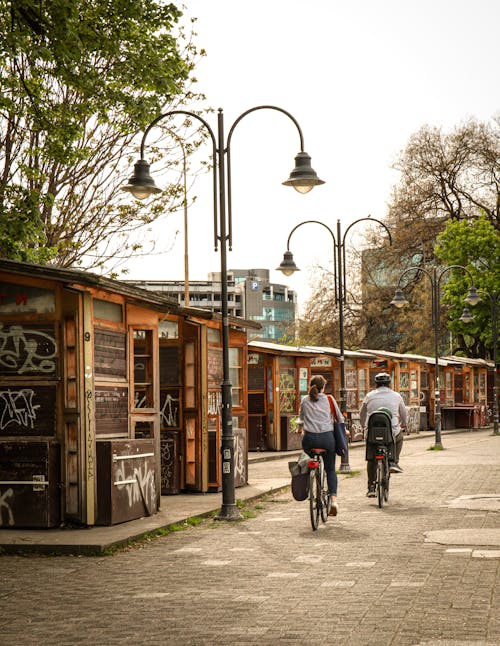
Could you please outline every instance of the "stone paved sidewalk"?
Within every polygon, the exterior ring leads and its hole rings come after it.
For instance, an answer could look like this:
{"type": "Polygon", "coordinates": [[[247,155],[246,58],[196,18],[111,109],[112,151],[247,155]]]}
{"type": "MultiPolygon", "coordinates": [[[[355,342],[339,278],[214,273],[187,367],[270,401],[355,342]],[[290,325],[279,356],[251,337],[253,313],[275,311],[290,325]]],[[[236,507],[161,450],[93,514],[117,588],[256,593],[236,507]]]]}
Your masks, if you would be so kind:
{"type": "Polygon", "coordinates": [[[500,438],[485,431],[445,436],[443,452],[429,451],[429,437],[406,442],[401,460],[405,472],[392,478],[389,504],[380,510],[375,500],[365,498],[365,473],[340,478],[340,515],[313,532],[310,527],[307,504],[293,501],[288,492],[276,494],[258,505],[255,518],[229,523],[206,520],[203,524],[105,557],[41,557],[6,556],[0,557],[1,597],[0,642],[4,646],[163,644],[209,645],[214,644],[302,644],[436,646],[492,646],[500,643],[500,438]]]}

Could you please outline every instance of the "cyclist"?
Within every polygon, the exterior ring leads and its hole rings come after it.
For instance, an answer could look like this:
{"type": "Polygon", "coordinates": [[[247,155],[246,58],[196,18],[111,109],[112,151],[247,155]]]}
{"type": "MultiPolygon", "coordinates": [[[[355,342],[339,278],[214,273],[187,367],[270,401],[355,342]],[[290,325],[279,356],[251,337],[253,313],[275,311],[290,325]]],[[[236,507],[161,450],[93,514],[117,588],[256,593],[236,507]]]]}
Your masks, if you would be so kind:
{"type": "MultiPolygon", "coordinates": [[[[310,385],[309,394],[305,396],[301,402],[299,416],[302,427],[302,447],[306,453],[312,448],[322,448],[326,450],[324,454],[324,461],[328,484],[328,490],[331,502],[330,515],[335,517],[338,513],[337,494],[337,478],[335,466],[336,455],[333,428],[332,412],[327,397],[324,393],[326,382],[325,378],[319,374],[310,378],[310,385]]],[[[333,396],[329,396],[333,402],[338,419],[343,419],[340,410],[333,396]]]]}
{"type": "MultiPolygon", "coordinates": [[[[370,414],[382,407],[389,409],[392,414],[391,422],[395,448],[394,462],[390,463],[390,473],[400,473],[403,471],[399,464],[399,458],[403,443],[403,429],[407,424],[407,410],[401,395],[390,388],[391,380],[391,376],[385,372],[380,372],[375,377],[376,388],[366,394],[360,410],[360,422],[363,428],[365,428],[370,414]]],[[[367,494],[368,497],[376,497],[374,482],[375,478],[375,460],[367,460],[368,489],[367,494]]]]}

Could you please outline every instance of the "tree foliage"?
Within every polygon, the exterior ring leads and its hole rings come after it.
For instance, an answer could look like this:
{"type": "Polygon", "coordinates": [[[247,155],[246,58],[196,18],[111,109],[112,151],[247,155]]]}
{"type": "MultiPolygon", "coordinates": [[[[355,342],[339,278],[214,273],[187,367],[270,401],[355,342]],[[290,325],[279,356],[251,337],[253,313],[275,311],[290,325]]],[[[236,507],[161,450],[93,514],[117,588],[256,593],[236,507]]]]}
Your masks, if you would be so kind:
{"type": "Polygon", "coordinates": [[[442,285],[443,302],[449,306],[448,315],[448,326],[455,336],[457,343],[455,352],[469,356],[485,358],[493,358],[492,323],[492,308],[495,292],[500,293],[500,234],[484,215],[475,221],[449,221],[437,240],[436,254],[445,265],[450,266],[455,264],[465,267],[469,273],[457,270],[450,272],[450,278],[442,285]],[[475,319],[472,323],[464,323],[459,320],[465,305],[464,300],[472,280],[483,301],[469,308],[475,319]]]}
{"type": "Polygon", "coordinates": [[[196,49],[179,25],[181,11],[175,4],[151,0],[18,0],[11,2],[0,0],[0,85],[0,214],[2,235],[0,254],[12,258],[53,262],[63,266],[79,264],[85,256],[87,265],[95,267],[116,254],[118,246],[122,253],[132,252],[127,235],[166,212],[179,193],[175,184],[149,208],[118,199],[116,191],[118,182],[123,181],[124,155],[130,153],[133,137],[164,109],[193,98],[190,75],[197,55],[196,49]],[[101,244],[101,254],[94,253],[101,244]]]}

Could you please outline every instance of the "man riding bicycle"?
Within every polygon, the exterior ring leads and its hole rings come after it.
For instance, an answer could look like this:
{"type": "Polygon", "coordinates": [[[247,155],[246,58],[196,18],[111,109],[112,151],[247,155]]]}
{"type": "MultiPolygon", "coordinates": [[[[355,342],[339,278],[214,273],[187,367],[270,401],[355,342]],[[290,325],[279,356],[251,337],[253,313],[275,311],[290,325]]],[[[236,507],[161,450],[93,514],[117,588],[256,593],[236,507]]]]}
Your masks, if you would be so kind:
{"type": "MultiPolygon", "coordinates": [[[[394,462],[391,463],[390,468],[391,473],[401,473],[402,469],[399,465],[399,458],[403,443],[403,429],[407,424],[407,410],[401,395],[390,388],[391,380],[391,376],[387,373],[384,372],[376,374],[375,378],[376,388],[368,393],[365,397],[360,410],[360,422],[363,428],[366,428],[368,417],[379,408],[387,408],[392,414],[391,425],[392,423],[392,433],[394,440],[394,462]]],[[[367,466],[368,486],[367,497],[375,497],[376,493],[374,484],[376,467],[374,459],[367,459],[367,466]]]]}

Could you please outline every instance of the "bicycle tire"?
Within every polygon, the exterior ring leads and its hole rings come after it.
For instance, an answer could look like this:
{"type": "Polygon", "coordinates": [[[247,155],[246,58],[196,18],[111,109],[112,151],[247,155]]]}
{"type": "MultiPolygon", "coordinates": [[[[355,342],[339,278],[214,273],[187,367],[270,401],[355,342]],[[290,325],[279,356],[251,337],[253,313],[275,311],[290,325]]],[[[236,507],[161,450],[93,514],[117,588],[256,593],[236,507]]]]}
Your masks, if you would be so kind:
{"type": "Polygon", "coordinates": [[[310,470],[309,477],[309,497],[310,517],[312,528],[313,530],[317,530],[319,522],[320,511],[320,507],[317,502],[320,501],[320,489],[319,470],[315,468],[310,470]]]}
{"type": "Polygon", "coordinates": [[[379,508],[383,508],[384,498],[384,471],[383,460],[377,460],[376,481],[378,504],[379,508]]]}
{"type": "Polygon", "coordinates": [[[331,504],[330,497],[328,493],[328,489],[326,471],[324,465],[323,459],[321,457],[320,464],[320,479],[321,487],[320,485],[321,507],[321,518],[324,524],[327,522],[331,504]]]}

